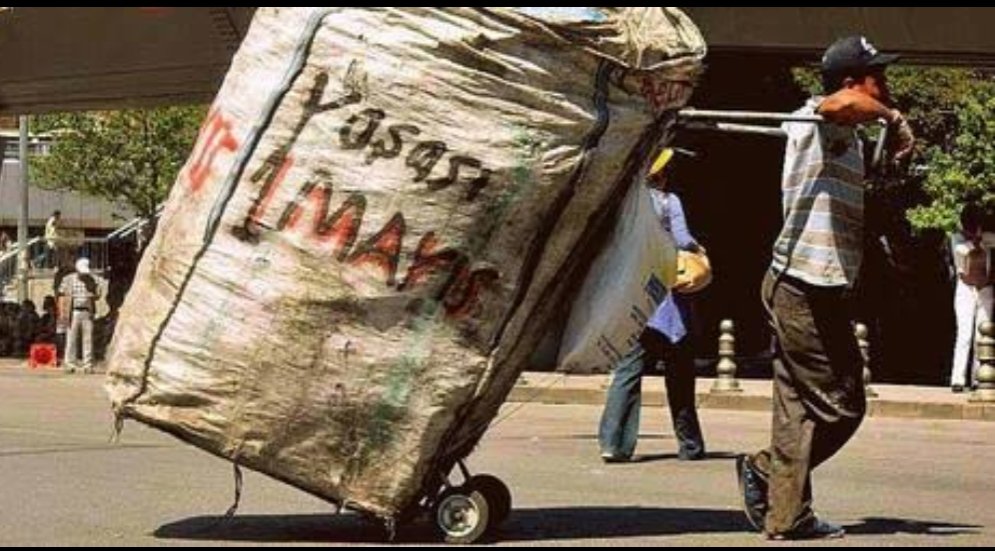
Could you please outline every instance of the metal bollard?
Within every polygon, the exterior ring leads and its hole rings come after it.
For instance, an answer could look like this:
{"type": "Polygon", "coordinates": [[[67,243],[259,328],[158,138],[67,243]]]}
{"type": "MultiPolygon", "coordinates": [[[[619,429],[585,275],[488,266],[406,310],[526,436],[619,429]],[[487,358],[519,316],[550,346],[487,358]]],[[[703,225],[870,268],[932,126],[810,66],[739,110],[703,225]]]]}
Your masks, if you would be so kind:
{"type": "Polygon", "coordinates": [[[978,360],[980,364],[977,374],[977,388],[972,394],[968,401],[976,403],[988,403],[995,402],[995,325],[991,322],[985,322],[980,325],[977,346],[978,360]]]}
{"type": "Polygon", "coordinates": [[[868,340],[869,331],[866,325],[858,322],[855,326],[855,334],[863,363],[863,370],[862,375],[866,397],[871,398],[878,397],[878,394],[871,387],[872,374],[870,368],[870,344],[868,340]]]}
{"type": "Polygon", "coordinates": [[[743,392],[736,377],[737,366],[734,359],[735,355],[735,348],[734,325],[733,320],[722,320],[720,326],[719,349],[719,360],[717,366],[717,377],[711,390],[712,393],[732,393],[743,392]]]}

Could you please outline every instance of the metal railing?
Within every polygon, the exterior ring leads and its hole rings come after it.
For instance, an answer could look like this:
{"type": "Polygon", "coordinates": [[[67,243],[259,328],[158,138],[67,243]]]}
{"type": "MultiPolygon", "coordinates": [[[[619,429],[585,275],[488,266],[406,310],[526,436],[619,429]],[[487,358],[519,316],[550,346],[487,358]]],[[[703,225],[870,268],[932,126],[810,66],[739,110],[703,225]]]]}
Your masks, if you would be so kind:
{"type": "Polygon", "coordinates": [[[24,250],[16,246],[0,255],[0,298],[5,289],[18,279],[18,257],[25,259],[27,263],[27,278],[32,279],[51,277],[60,269],[71,269],[78,258],[85,257],[90,260],[91,269],[94,273],[103,274],[110,268],[109,250],[109,240],[105,238],[76,238],[68,237],[55,240],[53,246],[41,236],[28,241],[24,250]]]}
{"type": "Polygon", "coordinates": [[[118,240],[122,240],[136,235],[160,217],[164,209],[164,205],[159,205],[153,215],[149,218],[143,217],[136,217],[115,230],[107,236],[108,241],[118,240]]]}
{"type": "MultiPolygon", "coordinates": [[[[110,249],[115,242],[123,242],[129,239],[135,239],[140,243],[149,237],[143,234],[161,215],[164,208],[161,204],[150,218],[136,217],[123,224],[105,237],[95,238],[84,237],[81,232],[55,240],[53,248],[44,237],[35,237],[26,242],[27,279],[39,279],[53,276],[60,268],[71,270],[79,257],[89,258],[91,270],[99,275],[106,275],[112,268],[110,254],[110,249]]],[[[0,302],[4,299],[9,288],[19,277],[18,259],[22,256],[22,251],[17,243],[13,243],[7,251],[0,251],[0,302]]]]}
{"type": "MultiPolygon", "coordinates": [[[[3,292],[8,285],[15,281],[18,275],[18,258],[21,254],[21,249],[15,242],[7,251],[0,253],[0,298],[3,298],[3,292]]],[[[28,252],[28,258],[30,258],[32,250],[38,250],[39,245],[44,245],[42,238],[37,237],[28,241],[25,248],[28,252]]]]}

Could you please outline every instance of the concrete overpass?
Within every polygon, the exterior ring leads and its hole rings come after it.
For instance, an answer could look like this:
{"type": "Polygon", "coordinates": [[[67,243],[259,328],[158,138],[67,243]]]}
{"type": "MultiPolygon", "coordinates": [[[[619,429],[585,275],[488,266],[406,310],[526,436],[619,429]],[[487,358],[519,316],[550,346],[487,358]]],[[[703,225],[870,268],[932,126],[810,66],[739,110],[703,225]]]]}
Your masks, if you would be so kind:
{"type": "MultiPolygon", "coordinates": [[[[205,101],[211,100],[248,26],[254,8],[238,7],[169,8],[51,8],[17,7],[0,10],[0,114],[21,114],[48,111],[205,101]]],[[[824,47],[839,35],[861,32],[869,35],[880,48],[905,53],[909,62],[995,66],[995,8],[832,8],[684,7],[702,29],[713,52],[753,53],[763,56],[789,56],[800,61],[815,61],[824,47]]]]}
{"type": "Polygon", "coordinates": [[[903,53],[905,63],[933,65],[965,65],[995,68],[995,8],[987,7],[686,7],[682,7],[700,27],[712,52],[786,56],[805,61],[817,61],[827,45],[837,38],[852,34],[865,34],[882,50],[903,53]]]}
{"type": "Polygon", "coordinates": [[[0,114],[25,114],[56,110],[70,110],[201,102],[209,102],[213,97],[248,27],[254,8],[224,7],[183,8],[94,7],[46,8],[14,7],[0,12],[0,114]]]}

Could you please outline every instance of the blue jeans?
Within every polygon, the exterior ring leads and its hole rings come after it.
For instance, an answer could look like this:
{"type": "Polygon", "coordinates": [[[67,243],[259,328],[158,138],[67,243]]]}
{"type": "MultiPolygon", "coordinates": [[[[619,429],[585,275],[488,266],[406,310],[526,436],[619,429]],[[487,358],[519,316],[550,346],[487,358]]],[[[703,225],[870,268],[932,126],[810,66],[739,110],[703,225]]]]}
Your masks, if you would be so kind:
{"type": "Polygon", "coordinates": [[[695,405],[695,377],[693,352],[686,338],[676,345],[670,344],[661,334],[648,330],[641,345],[636,345],[616,366],[608,392],[599,430],[599,442],[602,454],[623,458],[631,458],[637,445],[640,419],[642,377],[648,367],[652,368],[660,361],[665,362],[665,377],[668,401],[675,434],[679,447],[678,456],[683,459],[701,458],[706,451],[695,405]]]}

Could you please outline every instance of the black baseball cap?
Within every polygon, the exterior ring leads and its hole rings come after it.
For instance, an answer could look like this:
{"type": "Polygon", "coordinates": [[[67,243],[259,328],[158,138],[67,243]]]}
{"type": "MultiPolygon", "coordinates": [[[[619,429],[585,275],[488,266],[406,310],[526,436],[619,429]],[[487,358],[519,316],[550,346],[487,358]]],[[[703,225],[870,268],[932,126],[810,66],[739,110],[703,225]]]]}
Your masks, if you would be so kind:
{"type": "Polygon", "coordinates": [[[822,74],[838,74],[859,73],[877,67],[884,67],[898,60],[900,56],[893,54],[882,54],[865,36],[849,36],[836,41],[827,49],[822,59],[822,74]]]}

